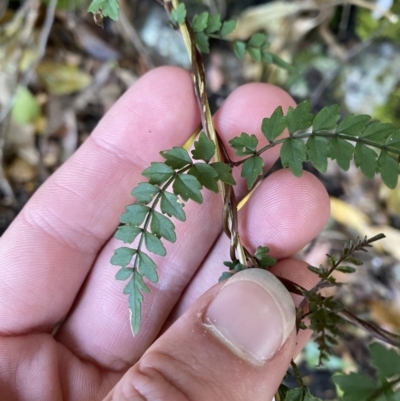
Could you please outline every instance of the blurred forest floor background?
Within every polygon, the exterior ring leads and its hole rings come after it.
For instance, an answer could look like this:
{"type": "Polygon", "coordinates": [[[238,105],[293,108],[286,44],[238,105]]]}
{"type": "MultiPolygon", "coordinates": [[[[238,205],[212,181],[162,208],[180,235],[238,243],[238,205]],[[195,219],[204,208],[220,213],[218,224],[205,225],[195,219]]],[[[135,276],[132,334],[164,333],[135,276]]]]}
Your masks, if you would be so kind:
{"type": "MultiPolygon", "coordinates": [[[[86,141],[99,120],[127,88],[149,69],[166,64],[189,68],[189,61],[180,34],[172,29],[163,8],[154,1],[119,0],[121,17],[117,22],[105,19],[103,29],[96,25],[87,10],[88,0],[0,0],[0,234],[2,234],[37,188],[86,141]]],[[[276,1],[186,0],[189,16],[205,10],[221,14],[222,18],[238,18],[237,28],[233,34],[234,39],[245,39],[258,31],[267,33],[271,46],[270,50],[292,65],[293,69],[289,71],[254,62],[248,57],[243,62],[236,58],[228,42],[211,42],[210,53],[204,57],[212,107],[216,110],[232,90],[244,83],[254,81],[270,82],[285,88],[298,101],[309,98],[315,112],[327,105],[338,103],[342,106],[343,116],[349,113],[368,114],[383,122],[391,122],[400,128],[400,24],[395,16],[400,14],[400,1],[323,0],[276,1]]],[[[391,331],[400,331],[400,186],[392,191],[384,188],[379,177],[367,182],[353,166],[346,172],[339,170],[335,163],[330,163],[326,174],[322,175],[310,167],[305,167],[321,179],[331,196],[331,220],[321,235],[302,252],[301,256],[315,266],[326,262],[326,254],[340,251],[343,241],[360,236],[372,236],[383,231],[388,237],[362,256],[365,265],[355,275],[339,277],[347,284],[340,287],[337,294],[349,309],[391,331]]],[[[331,400],[335,395],[333,384],[328,380],[333,370],[350,370],[358,363],[367,373],[370,369],[365,361],[369,337],[352,327],[327,365],[315,371],[318,351],[312,341],[300,357],[300,369],[314,395],[331,400]]]]}

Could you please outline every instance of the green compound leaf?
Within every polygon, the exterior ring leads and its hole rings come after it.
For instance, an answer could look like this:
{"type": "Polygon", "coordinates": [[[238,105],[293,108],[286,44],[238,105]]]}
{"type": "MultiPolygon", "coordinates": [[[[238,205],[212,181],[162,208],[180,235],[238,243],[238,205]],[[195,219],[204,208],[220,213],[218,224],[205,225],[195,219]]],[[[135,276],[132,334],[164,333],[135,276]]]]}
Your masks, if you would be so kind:
{"type": "Polygon", "coordinates": [[[353,372],[347,375],[336,375],[332,377],[332,379],[336,385],[337,384],[344,393],[342,400],[345,401],[354,401],[365,400],[373,394],[376,389],[375,383],[368,377],[361,374],[353,372]]]}
{"type": "Polygon", "coordinates": [[[258,145],[258,140],[257,138],[254,134],[250,135],[246,134],[248,133],[243,133],[238,137],[236,137],[229,141],[229,143],[233,149],[234,149],[237,156],[241,156],[255,154],[257,145],[258,145]]]}
{"type": "Polygon", "coordinates": [[[144,238],[146,247],[148,251],[161,256],[165,256],[166,254],[166,250],[162,243],[160,239],[155,236],[155,235],[145,231],[144,234],[144,238]]]}
{"type": "Polygon", "coordinates": [[[328,130],[335,128],[340,117],[340,105],[333,105],[331,106],[325,107],[318,112],[315,117],[313,123],[313,131],[328,130]]]}
{"type": "Polygon", "coordinates": [[[254,255],[254,256],[258,263],[260,268],[267,268],[272,266],[276,264],[277,260],[274,258],[268,255],[268,254],[270,250],[268,247],[259,246],[256,251],[254,255]]]}
{"type": "Polygon", "coordinates": [[[146,204],[150,203],[154,198],[154,197],[160,190],[159,188],[151,184],[147,183],[139,183],[137,187],[136,187],[131,191],[131,195],[134,196],[139,203],[146,204]]]}
{"type": "Polygon", "coordinates": [[[336,133],[341,133],[353,136],[358,136],[366,126],[369,121],[370,121],[371,117],[367,115],[361,115],[355,116],[354,114],[350,114],[343,119],[339,124],[336,130],[336,133]]]}
{"type": "Polygon", "coordinates": [[[172,149],[160,152],[161,156],[165,158],[166,159],[165,164],[168,166],[172,167],[174,169],[180,169],[186,166],[192,162],[190,157],[185,149],[181,147],[173,147],[172,149]]]}
{"type": "Polygon", "coordinates": [[[390,146],[390,147],[398,150],[399,152],[400,150],[400,129],[392,133],[392,134],[386,141],[386,145],[390,146]]]}
{"type": "Polygon", "coordinates": [[[201,185],[210,190],[216,193],[219,191],[218,186],[218,174],[210,165],[203,163],[197,163],[192,166],[188,172],[188,174],[192,175],[197,178],[201,185]]]}
{"type": "Polygon", "coordinates": [[[323,137],[319,137],[311,136],[307,141],[306,148],[307,146],[307,152],[308,158],[317,170],[323,173],[326,172],[327,166],[327,159],[330,154],[330,141],[323,137]]]}
{"type": "Polygon", "coordinates": [[[126,225],[124,226],[118,227],[118,228],[114,236],[115,238],[120,240],[124,242],[125,243],[131,243],[134,241],[138,234],[140,234],[142,230],[140,228],[130,225],[126,225]]]}
{"type": "Polygon", "coordinates": [[[146,206],[138,204],[133,204],[135,205],[129,205],[126,207],[126,211],[124,212],[120,218],[120,222],[122,223],[129,224],[133,226],[140,226],[143,222],[146,216],[150,209],[148,206],[146,206]]]}
{"type": "Polygon", "coordinates": [[[236,185],[236,182],[233,177],[231,172],[232,168],[227,164],[222,162],[214,162],[216,163],[211,163],[210,166],[217,172],[218,176],[218,178],[220,181],[229,185],[236,185]]]}
{"type": "Polygon", "coordinates": [[[307,100],[302,102],[295,108],[289,107],[286,117],[287,125],[288,130],[290,135],[291,135],[297,131],[303,130],[308,128],[312,125],[314,117],[310,110],[310,102],[307,100]]]}
{"type": "Polygon", "coordinates": [[[208,21],[207,27],[205,31],[207,34],[214,33],[220,30],[222,25],[219,14],[217,14],[209,16],[208,21]]]}
{"type": "Polygon", "coordinates": [[[101,12],[104,17],[109,17],[114,20],[117,21],[119,17],[119,5],[117,0],[92,0],[92,1],[88,9],[88,11],[94,14],[98,13],[96,12],[101,12]]]}
{"type": "Polygon", "coordinates": [[[259,48],[260,47],[266,42],[267,37],[265,34],[261,33],[256,33],[252,35],[248,42],[248,46],[257,47],[259,48]]]}
{"type": "Polygon", "coordinates": [[[383,182],[391,189],[395,189],[396,185],[397,186],[399,170],[399,165],[397,161],[386,152],[387,151],[382,150],[378,159],[378,164],[381,175],[383,182]]]}
{"type": "Polygon", "coordinates": [[[151,281],[151,282],[156,283],[158,282],[158,276],[156,270],[157,266],[156,265],[150,257],[146,254],[140,251],[139,251],[137,255],[139,259],[138,269],[141,275],[145,277],[151,281]]]}
{"type": "Polygon", "coordinates": [[[286,127],[286,119],[283,115],[282,107],[280,105],[272,114],[270,118],[264,118],[262,122],[262,132],[268,141],[271,143],[281,134],[286,127]]]}
{"type": "Polygon", "coordinates": [[[254,156],[249,158],[243,163],[242,167],[241,176],[246,178],[247,182],[247,186],[249,190],[251,189],[257,179],[258,176],[263,174],[263,170],[262,169],[264,165],[264,162],[262,158],[258,156],[254,156]]]}
{"type": "Polygon", "coordinates": [[[372,364],[376,367],[380,376],[386,378],[390,378],[394,376],[400,375],[400,354],[394,349],[389,349],[383,345],[379,343],[374,343],[370,345],[369,350],[370,355],[372,364]]]}
{"type": "Polygon", "coordinates": [[[202,203],[203,199],[200,191],[201,185],[197,179],[197,178],[192,175],[182,174],[178,174],[173,184],[173,190],[176,195],[180,195],[184,201],[191,199],[200,204],[202,203]]]}
{"type": "Polygon", "coordinates": [[[168,241],[174,243],[176,240],[175,227],[171,220],[162,214],[156,211],[152,211],[152,214],[150,228],[151,232],[159,238],[163,237],[168,241]]]}
{"type": "Polygon", "coordinates": [[[128,283],[124,289],[124,293],[129,295],[128,300],[130,315],[131,328],[134,335],[139,332],[141,317],[141,305],[143,301],[143,297],[142,293],[148,293],[149,289],[144,282],[142,277],[136,270],[133,274],[131,279],[128,283]]]}
{"type": "Polygon", "coordinates": [[[245,55],[246,49],[246,45],[244,42],[240,41],[234,41],[233,43],[233,47],[235,55],[240,59],[243,59],[245,55]]]}
{"type": "Polygon", "coordinates": [[[357,143],[355,150],[354,159],[356,166],[360,168],[363,173],[367,178],[372,179],[375,175],[377,164],[377,155],[375,151],[365,145],[361,143],[357,143]]]}
{"type": "Polygon", "coordinates": [[[336,159],[339,166],[342,170],[347,171],[350,165],[350,161],[353,159],[354,151],[354,147],[347,141],[335,136],[331,142],[331,157],[334,161],[336,159]]]}
{"type": "Polygon", "coordinates": [[[184,3],[180,3],[176,9],[172,10],[171,15],[171,17],[172,21],[178,24],[180,24],[184,23],[186,16],[186,8],[184,3]]]}
{"type": "Polygon", "coordinates": [[[289,167],[292,172],[295,176],[300,177],[302,173],[302,163],[307,160],[306,150],[306,146],[302,140],[298,139],[290,138],[286,139],[281,148],[280,155],[283,168],[284,167],[289,167]]]}
{"type": "Polygon", "coordinates": [[[128,279],[133,273],[134,270],[131,268],[122,268],[116,273],[115,277],[117,280],[124,281],[128,279]]]}
{"type": "MultiPolygon", "coordinates": [[[[220,31],[220,36],[223,37],[227,36],[228,35],[233,32],[236,26],[236,20],[229,20],[224,22],[223,21],[222,27],[220,31]]],[[[243,58],[241,57],[237,56],[240,58],[243,58]]],[[[244,57],[244,52],[243,55],[244,57]]],[[[243,43],[242,41],[241,43],[243,43]]],[[[236,51],[235,52],[236,54],[236,51]]]]}
{"type": "Polygon", "coordinates": [[[142,175],[148,178],[150,183],[151,184],[160,185],[162,184],[170,178],[174,174],[174,170],[170,167],[164,163],[156,162],[151,162],[151,167],[148,168],[143,171],[142,175]]]}
{"type": "Polygon", "coordinates": [[[114,252],[114,254],[111,259],[111,264],[117,266],[125,267],[129,264],[132,259],[133,255],[135,255],[137,251],[134,249],[129,248],[125,247],[117,248],[114,252]]]}
{"type": "Polygon", "coordinates": [[[209,37],[203,32],[195,32],[194,35],[196,44],[201,52],[208,54],[209,52],[209,37]]]}
{"type": "Polygon", "coordinates": [[[177,196],[172,193],[168,192],[164,192],[162,195],[160,204],[161,212],[171,217],[174,217],[181,221],[185,221],[186,217],[185,213],[183,209],[184,204],[179,200],[177,196]]]}
{"type": "Polygon", "coordinates": [[[366,129],[361,133],[361,137],[363,138],[367,138],[376,142],[382,145],[385,141],[395,130],[394,126],[391,124],[386,124],[375,121],[368,125],[366,129]]]}
{"type": "Polygon", "coordinates": [[[208,139],[205,133],[201,132],[198,140],[194,142],[194,150],[191,151],[192,155],[195,160],[202,160],[208,163],[214,155],[215,151],[215,145],[212,140],[208,139]]]}
{"type": "Polygon", "coordinates": [[[208,26],[209,14],[208,12],[204,12],[200,14],[196,14],[193,18],[192,23],[192,28],[194,32],[203,32],[207,27],[208,26]]]}

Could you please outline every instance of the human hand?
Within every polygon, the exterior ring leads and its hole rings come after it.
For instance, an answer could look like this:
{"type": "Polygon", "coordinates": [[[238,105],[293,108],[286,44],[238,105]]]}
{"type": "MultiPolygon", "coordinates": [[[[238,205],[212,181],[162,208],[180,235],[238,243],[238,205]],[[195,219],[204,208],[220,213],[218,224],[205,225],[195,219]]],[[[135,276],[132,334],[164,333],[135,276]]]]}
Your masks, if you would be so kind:
{"type": "MultiPolygon", "coordinates": [[[[252,268],[223,283],[215,284],[224,268],[221,261],[228,260],[229,240],[221,234],[222,208],[221,196],[205,190],[202,206],[190,201],[185,207],[187,222],[176,222],[177,244],[167,244],[167,257],[156,259],[160,281],[152,287],[142,306],[142,322],[139,334],[133,337],[130,328],[126,296],[122,292],[124,284],[113,279],[117,269],[109,264],[114,249],[120,245],[112,236],[125,205],[132,203],[129,191],[143,179],[141,172],[152,162],[160,159],[159,151],[183,145],[199,123],[199,114],[189,74],[181,69],[165,67],[150,72],[140,79],[105,116],[88,140],[35,194],[0,240],[0,392],[2,400],[141,400],[205,401],[222,400],[271,400],[293,356],[307,341],[309,333],[302,330],[296,338],[294,308],[290,297],[270,273],[252,268]],[[63,323],[54,337],[50,333],[63,318],[63,323]]],[[[298,179],[285,169],[269,175],[239,213],[241,239],[250,250],[265,244],[279,261],[271,270],[274,274],[296,282],[304,287],[311,287],[318,277],[307,270],[305,262],[289,258],[321,231],[329,215],[328,196],[318,180],[306,172],[298,179]]],[[[248,84],[233,92],[215,116],[215,124],[224,143],[243,131],[256,134],[262,142],[260,122],[280,104],[285,109],[294,102],[283,90],[265,84],[248,84]]],[[[238,199],[245,194],[245,183],[236,171],[238,199]]],[[[279,152],[274,147],[265,157],[268,166],[272,165],[279,152]]]]}

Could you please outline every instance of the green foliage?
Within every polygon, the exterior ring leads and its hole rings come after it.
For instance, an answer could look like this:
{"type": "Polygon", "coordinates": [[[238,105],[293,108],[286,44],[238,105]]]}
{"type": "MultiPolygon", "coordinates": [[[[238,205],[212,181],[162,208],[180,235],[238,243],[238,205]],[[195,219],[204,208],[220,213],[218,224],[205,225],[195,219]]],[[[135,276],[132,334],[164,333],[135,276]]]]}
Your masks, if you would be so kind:
{"type": "Polygon", "coordinates": [[[12,109],[11,114],[15,122],[22,125],[32,123],[39,117],[41,113],[41,109],[39,104],[36,98],[30,91],[30,90],[24,87],[19,87],[17,91],[15,101],[12,109]]]}
{"type": "Polygon", "coordinates": [[[280,154],[282,165],[289,168],[295,176],[302,176],[303,162],[310,161],[319,172],[326,172],[328,159],[336,160],[340,168],[347,171],[352,160],[365,176],[370,179],[374,177],[376,173],[380,173],[383,181],[389,188],[395,188],[397,184],[399,171],[399,163],[397,159],[400,155],[400,132],[391,124],[376,122],[370,122],[370,117],[366,115],[357,116],[351,115],[345,117],[339,124],[340,111],[338,106],[329,106],[324,108],[315,115],[311,112],[309,101],[304,101],[295,108],[289,107],[287,115],[283,115],[281,107],[277,108],[269,118],[263,119],[261,130],[270,144],[257,150],[258,142],[256,136],[243,133],[229,142],[237,156],[252,156],[241,161],[247,168],[242,169],[242,176],[247,179],[249,188],[253,185],[262,170],[259,165],[254,163],[256,157],[273,146],[281,144],[280,154]],[[289,133],[289,137],[278,139],[286,128],[289,133]],[[255,168],[249,168],[252,164],[255,168]]]}
{"type": "Polygon", "coordinates": [[[370,401],[396,401],[400,400],[400,392],[398,385],[400,382],[400,354],[394,349],[389,349],[378,343],[374,343],[370,345],[369,350],[372,364],[376,370],[376,374],[374,378],[369,377],[363,374],[353,372],[346,375],[334,375],[333,380],[340,388],[344,392],[342,401],[357,401],[361,400],[370,401]]]}
{"type": "Polygon", "coordinates": [[[303,387],[292,388],[294,389],[289,389],[286,393],[285,398],[282,399],[282,401],[322,401],[322,400],[311,395],[310,391],[309,390],[306,386],[301,386],[303,387]]]}
{"type": "Polygon", "coordinates": [[[103,17],[108,17],[116,21],[118,20],[119,16],[119,5],[117,0],[92,0],[92,1],[88,9],[88,11],[94,14],[100,13],[99,14],[103,17]]]}
{"type": "Polygon", "coordinates": [[[186,17],[187,11],[186,13],[186,8],[184,3],[180,3],[176,9],[172,10],[171,15],[171,17],[172,21],[178,24],[180,24],[184,23],[186,17]]]}
{"type": "Polygon", "coordinates": [[[274,265],[277,261],[276,259],[268,255],[270,250],[268,247],[259,246],[256,251],[254,255],[254,257],[257,261],[258,267],[263,268],[268,268],[274,265]]]}
{"type": "Polygon", "coordinates": [[[200,14],[194,16],[191,24],[194,34],[196,44],[200,51],[204,53],[209,53],[209,42],[210,38],[214,38],[221,39],[228,35],[234,30],[236,25],[236,21],[232,20],[226,21],[222,23],[219,14],[211,15],[206,11],[200,14]]]}

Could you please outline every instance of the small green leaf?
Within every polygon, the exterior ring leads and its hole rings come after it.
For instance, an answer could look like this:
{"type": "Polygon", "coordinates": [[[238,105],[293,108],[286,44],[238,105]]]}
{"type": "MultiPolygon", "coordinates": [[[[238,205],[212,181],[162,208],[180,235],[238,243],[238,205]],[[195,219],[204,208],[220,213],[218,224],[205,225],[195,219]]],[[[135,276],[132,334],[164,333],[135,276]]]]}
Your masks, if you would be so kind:
{"type": "Polygon", "coordinates": [[[390,135],[390,136],[386,141],[386,145],[390,146],[391,148],[396,149],[400,151],[400,129],[390,135]]]}
{"type": "Polygon", "coordinates": [[[253,60],[257,62],[261,62],[262,58],[261,50],[259,48],[251,47],[247,47],[247,50],[253,60]]]}
{"type": "Polygon", "coordinates": [[[150,203],[154,198],[154,197],[160,190],[159,188],[151,184],[147,183],[139,183],[137,187],[136,187],[131,191],[131,195],[134,196],[139,203],[146,204],[150,203]]]}
{"type": "Polygon", "coordinates": [[[383,181],[388,187],[392,189],[396,188],[398,179],[399,169],[399,165],[398,161],[389,155],[386,151],[382,150],[378,159],[378,164],[381,175],[383,181]]]}
{"type": "Polygon", "coordinates": [[[172,149],[160,152],[161,156],[165,158],[166,159],[165,164],[168,166],[172,167],[174,169],[180,169],[186,166],[192,162],[190,157],[185,149],[181,147],[173,147],[172,149]]]}
{"type": "Polygon", "coordinates": [[[174,174],[174,170],[172,169],[164,163],[156,162],[151,162],[151,167],[148,168],[143,171],[142,175],[148,178],[149,178],[150,185],[151,184],[160,185],[162,184],[170,178],[174,174]]]}
{"type": "Polygon", "coordinates": [[[186,217],[185,213],[183,209],[184,204],[179,200],[177,196],[172,193],[168,192],[164,192],[162,195],[160,204],[161,212],[171,217],[173,216],[181,221],[185,221],[186,217]]]}
{"type": "Polygon", "coordinates": [[[360,168],[363,173],[367,178],[372,179],[375,175],[377,163],[377,155],[375,151],[365,145],[361,143],[357,143],[355,150],[354,159],[356,166],[360,168]]]}
{"type": "Polygon", "coordinates": [[[245,55],[246,48],[246,44],[244,42],[240,41],[234,41],[233,43],[233,47],[235,54],[239,59],[243,59],[245,55]]]}
{"type": "Polygon", "coordinates": [[[400,375],[400,354],[394,349],[390,349],[379,343],[374,343],[369,346],[369,351],[371,358],[372,364],[376,367],[378,371],[380,376],[386,378],[390,378],[394,376],[400,375]]]}
{"type": "Polygon", "coordinates": [[[191,152],[194,159],[198,160],[202,160],[208,163],[214,155],[215,151],[215,145],[212,140],[208,139],[205,133],[201,132],[198,140],[194,142],[194,150],[191,152]]]}
{"type": "Polygon", "coordinates": [[[219,276],[218,282],[221,282],[228,279],[234,275],[234,273],[228,272],[223,272],[220,277],[219,276]]]}
{"type": "Polygon", "coordinates": [[[290,138],[286,139],[281,148],[280,155],[283,168],[284,167],[289,167],[292,172],[295,176],[300,177],[302,173],[302,162],[307,161],[306,150],[306,146],[302,140],[298,139],[290,138]]]}
{"type": "Polygon", "coordinates": [[[335,269],[338,271],[343,272],[341,273],[346,273],[350,274],[355,272],[357,270],[353,267],[349,266],[339,266],[335,269]]]}
{"type": "Polygon", "coordinates": [[[136,249],[133,249],[125,247],[122,247],[115,250],[110,262],[113,265],[124,267],[126,267],[130,262],[132,258],[136,253],[136,249]]]}
{"type": "Polygon", "coordinates": [[[315,117],[313,123],[313,132],[324,130],[330,130],[336,127],[338,121],[340,117],[340,105],[333,105],[331,106],[325,107],[318,112],[315,117]]]}
{"type": "Polygon", "coordinates": [[[293,66],[287,62],[285,61],[275,54],[271,53],[263,53],[269,55],[268,59],[270,58],[273,60],[270,62],[266,60],[266,62],[271,63],[272,63],[280,68],[284,69],[290,72],[291,71],[293,70],[293,66]]]}
{"type": "Polygon", "coordinates": [[[220,16],[219,14],[217,14],[209,16],[208,21],[207,27],[205,32],[208,34],[217,32],[218,31],[219,31],[222,25],[221,23],[220,16]]]}
{"type": "Polygon", "coordinates": [[[131,268],[124,268],[126,267],[122,268],[116,273],[115,277],[117,280],[124,281],[128,279],[133,273],[134,270],[131,268]]]}
{"type": "Polygon", "coordinates": [[[262,158],[258,156],[254,156],[249,158],[243,163],[241,172],[241,176],[246,178],[247,182],[247,186],[249,190],[251,189],[257,179],[258,176],[263,174],[263,170],[262,169],[264,165],[264,162],[262,158]]]}
{"type": "Polygon", "coordinates": [[[336,375],[331,378],[337,386],[338,385],[344,393],[342,400],[345,401],[366,400],[373,394],[376,389],[374,382],[369,377],[353,372],[347,375],[336,375]]]}
{"type": "Polygon", "coordinates": [[[220,181],[229,185],[236,185],[236,182],[233,177],[231,172],[232,168],[227,164],[222,162],[214,162],[216,163],[211,163],[210,165],[217,173],[218,174],[218,178],[220,181]]]}
{"type": "Polygon", "coordinates": [[[275,109],[270,118],[264,118],[262,122],[262,126],[261,128],[263,133],[267,140],[271,143],[281,134],[286,127],[286,120],[283,114],[282,107],[280,106],[275,109]]]}
{"type": "Polygon", "coordinates": [[[27,124],[33,122],[40,116],[41,112],[40,106],[36,98],[29,89],[23,87],[19,87],[17,91],[15,101],[12,108],[11,113],[14,121],[21,125],[27,124]]]}
{"type": "Polygon", "coordinates": [[[286,117],[287,125],[290,136],[297,131],[303,130],[309,128],[312,124],[314,117],[310,110],[310,103],[307,99],[299,104],[296,108],[289,107],[286,117]]]}
{"type": "Polygon", "coordinates": [[[209,13],[206,11],[200,14],[196,14],[193,18],[192,24],[192,28],[194,32],[202,32],[207,28],[209,17],[209,13]]]}
{"type": "Polygon", "coordinates": [[[330,141],[323,137],[315,136],[311,136],[307,141],[307,154],[310,161],[317,170],[325,174],[327,167],[327,159],[330,154],[330,141]]]}
{"type": "Polygon", "coordinates": [[[166,254],[166,250],[162,243],[160,239],[155,236],[155,235],[145,231],[144,234],[144,238],[146,247],[148,251],[161,256],[165,256],[166,254]]]}
{"type": "Polygon", "coordinates": [[[156,269],[156,265],[150,257],[146,254],[140,251],[139,251],[137,256],[139,259],[138,269],[141,275],[145,277],[151,281],[152,282],[157,283],[158,281],[158,277],[156,269]]]}
{"type": "Polygon", "coordinates": [[[218,183],[217,185],[218,178],[218,174],[210,165],[203,163],[197,163],[192,166],[188,172],[188,174],[192,175],[197,178],[201,185],[210,190],[218,194],[218,183]]]}
{"type": "Polygon", "coordinates": [[[185,174],[178,174],[173,184],[173,190],[176,195],[180,195],[184,201],[191,199],[200,204],[202,203],[203,199],[201,193],[200,194],[201,185],[198,180],[194,176],[185,174]]]}
{"type": "Polygon", "coordinates": [[[104,17],[109,17],[114,20],[117,21],[119,17],[119,11],[118,13],[119,5],[117,1],[118,0],[92,0],[92,1],[88,9],[88,11],[94,14],[98,13],[96,12],[101,12],[104,17]]]}
{"type": "Polygon", "coordinates": [[[256,152],[256,148],[258,144],[258,140],[256,136],[254,134],[250,135],[246,133],[242,133],[239,137],[235,137],[228,142],[235,151],[235,154],[238,156],[250,155],[255,153],[256,152]]]}
{"type": "Polygon", "coordinates": [[[269,251],[270,251],[268,247],[259,246],[256,251],[254,255],[254,256],[258,263],[261,268],[267,268],[272,266],[276,264],[277,260],[269,255],[269,251]]]}
{"type": "Polygon", "coordinates": [[[175,227],[171,220],[162,214],[156,211],[152,211],[152,215],[150,227],[152,233],[156,235],[159,238],[163,237],[168,241],[174,243],[176,240],[175,227]]]}
{"type": "MultiPolygon", "coordinates": [[[[224,22],[223,21],[222,27],[220,31],[220,36],[223,37],[227,36],[228,35],[233,32],[236,26],[236,20],[229,20],[224,22]]],[[[243,58],[241,57],[237,56],[240,58],[243,58]]],[[[243,43],[242,41],[241,43],[243,43]]],[[[236,54],[236,51],[235,52],[236,54]]],[[[244,53],[243,54],[244,56],[244,53]]]]}
{"type": "Polygon", "coordinates": [[[354,114],[350,114],[343,119],[340,123],[336,130],[336,133],[342,133],[353,136],[359,136],[363,129],[365,128],[366,124],[370,121],[371,117],[367,115],[359,115],[355,116],[354,114]]]}
{"type": "Polygon", "coordinates": [[[265,43],[267,38],[265,34],[263,33],[257,33],[253,34],[248,42],[248,45],[254,47],[260,47],[265,43]]]}
{"type": "Polygon", "coordinates": [[[194,35],[196,44],[200,51],[206,54],[210,53],[209,52],[209,38],[205,33],[201,32],[195,32],[194,35]]]}
{"type": "Polygon", "coordinates": [[[120,218],[120,222],[122,223],[129,224],[135,226],[140,226],[143,222],[147,213],[149,212],[150,208],[147,206],[142,205],[138,204],[133,204],[135,205],[129,205],[126,207],[126,211],[124,212],[120,218]]]}
{"type": "Polygon", "coordinates": [[[171,17],[172,21],[178,24],[180,24],[184,23],[186,16],[186,8],[184,3],[180,3],[177,8],[171,11],[171,17]]]}
{"type": "Polygon", "coordinates": [[[132,243],[140,232],[143,231],[139,228],[131,225],[127,225],[123,226],[119,226],[114,236],[117,239],[121,240],[125,243],[132,243]]]}
{"type": "Polygon", "coordinates": [[[361,133],[361,137],[374,141],[382,145],[388,137],[395,131],[395,127],[391,124],[386,124],[376,121],[368,125],[366,129],[361,133]]]}
{"type": "Polygon", "coordinates": [[[331,142],[331,157],[334,161],[336,159],[339,166],[342,170],[347,171],[350,165],[350,161],[353,159],[354,151],[354,147],[347,141],[335,136],[331,142]]]}

